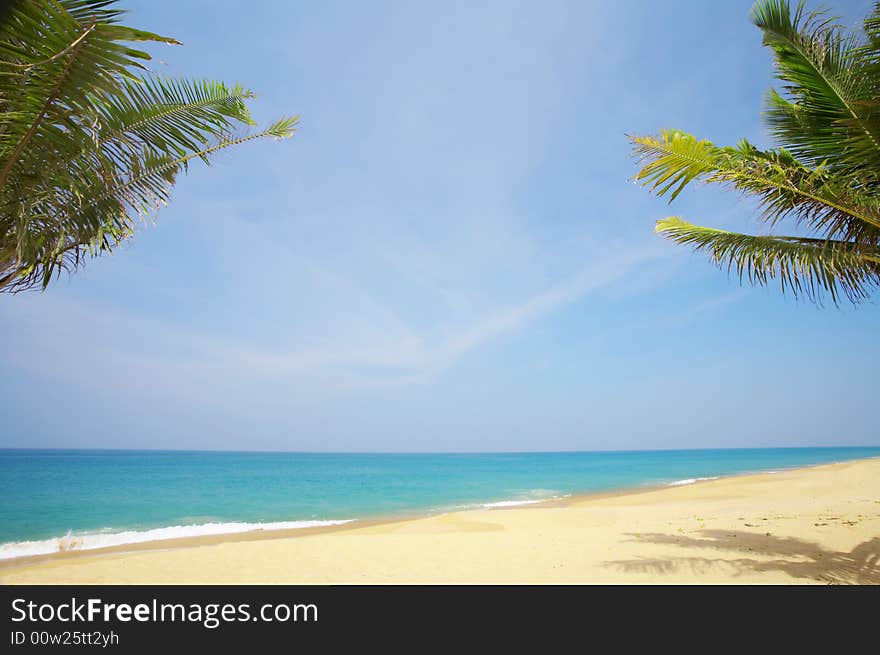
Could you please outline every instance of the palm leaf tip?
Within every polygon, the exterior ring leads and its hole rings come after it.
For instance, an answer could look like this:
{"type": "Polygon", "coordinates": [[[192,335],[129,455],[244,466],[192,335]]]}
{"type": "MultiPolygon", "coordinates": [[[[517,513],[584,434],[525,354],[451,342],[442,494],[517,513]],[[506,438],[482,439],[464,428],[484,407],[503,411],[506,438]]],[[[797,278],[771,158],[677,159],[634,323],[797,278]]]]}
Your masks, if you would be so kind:
{"type": "Polygon", "coordinates": [[[630,136],[634,157],[640,161],[642,167],[635,176],[635,180],[648,187],[659,196],[668,195],[670,203],[681,193],[688,184],[714,171],[717,166],[717,149],[711,142],[699,139],[683,131],[671,129],[662,131],[658,136],[630,136]]]}
{"type": "Polygon", "coordinates": [[[282,118],[269,125],[265,132],[267,136],[275,137],[277,139],[290,138],[299,126],[300,115],[290,117],[282,118]]]}
{"type": "Polygon", "coordinates": [[[127,42],[134,42],[145,41],[162,43],[172,45],[183,45],[182,42],[174,38],[161,35],[147,31],[116,24],[102,23],[102,32],[107,38],[118,41],[127,42]]]}

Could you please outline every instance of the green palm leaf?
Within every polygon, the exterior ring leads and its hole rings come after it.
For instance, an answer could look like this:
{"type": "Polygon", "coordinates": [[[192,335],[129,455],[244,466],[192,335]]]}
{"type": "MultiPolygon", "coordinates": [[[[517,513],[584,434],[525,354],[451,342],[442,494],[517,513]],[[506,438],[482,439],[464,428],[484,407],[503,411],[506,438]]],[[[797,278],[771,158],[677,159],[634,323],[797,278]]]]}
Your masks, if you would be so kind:
{"type": "Polygon", "coordinates": [[[761,0],[752,8],[752,20],[762,31],[765,45],[772,50],[783,93],[770,90],[764,119],[782,147],[763,151],[744,140],[733,147],[720,147],[681,131],[667,129],[656,136],[630,136],[641,169],[635,179],[672,203],[691,182],[717,183],[758,199],[760,218],[772,228],[786,219],[812,233],[811,237],[754,236],[695,226],[673,217],[658,223],[658,232],[678,243],[693,245],[717,263],[736,269],[741,278],[759,286],[778,278],[786,290],[818,300],[827,292],[835,303],[843,296],[854,302],[866,299],[878,284],[878,253],[880,249],[880,20],[880,2],[865,22],[864,33],[848,34],[823,12],[806,13],[803,1],[792,7],[788,0],[761,0]]]}
{"type": "Polygon", "coordinates": [[[215,81],[171,80],[140,72],[150,53],[130,47],[133,42],[179,43],[173,39],[121,25],[115,0],[17,0],[0,23],[0,290],[12,291],[48,285],[61,270],[74,270],[88,258],[107,252],[134,234],[138,220],[148,219],[167,202],[176,179],[194,158],[207,163],[216,152],[260,138],[288,138],[295,128],[296,118],[284,118],[258,131],[246,105],[254,93],[237,85],[231,87],[215,81]]]}
{"type": "Polygon", "coordinates": [[[757,236],[692,225],[675,216],[657,222],[656,231],[679,244],[690,245],[696,250],[705,252],[715,264],[736,272],[740,279],[747,279],[750,284],[765,286],[773,280],[779,280],[783,292],[790,291],[796,296],[803,295],[817,301],[821,299],[822,292],[827,292],[836,304],[842,295],[854,302],[869,298],[871,287],[880,283],[880,248],[860,246],[847,242],[778,236],[757,236]]]}
{"type": "Polygon", "coordinates": [[[806,13],[802,1],[793,10],[786,0],[766,0],[756,4],[752,11],[752,20],[763,32],[764,43],[774,51],[777,76],[783,83],[790,100],[773,91],[769,96],[766,117],[771,130],[787,148],[806,164],[815,165],[825,162],[834,167],[862,169],[868,166],[876,175],[880,170],[880,125],[873,109],[864,103],[874,100],[871,77],[865,73],[858,54],[865,41],[862,35],[846,33],[823,12],[806,13]]]}
{"type": "Polygon", "coordinates": [[[880,190],[865,188],[845,175],[832,173],[826,167],[806,168],[785,150],[761,151],[744,140],[737,147],[720,148],[707,141],[679,131],[666,130],[658,137],[632,137],[636,155],[645,164],[635,177],[660,196],[669,195],[673,201],[689,183],[699,180],[726,185],[755,196],[760,200],[763,219],[772,224],[788,217],[805,224],[828,238],[841,238],[873,243],[880,237],[880,190]]]}

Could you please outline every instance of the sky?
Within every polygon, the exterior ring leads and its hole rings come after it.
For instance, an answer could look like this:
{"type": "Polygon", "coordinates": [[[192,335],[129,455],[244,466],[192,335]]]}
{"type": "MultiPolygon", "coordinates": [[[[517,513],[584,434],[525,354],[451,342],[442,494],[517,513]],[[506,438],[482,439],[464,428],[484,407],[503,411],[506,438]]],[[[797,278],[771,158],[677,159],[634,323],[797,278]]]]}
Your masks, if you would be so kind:
{"type": "MultiPolygon", "coordinates": [[[[728,229],[764,232],[753,203],[732,191],[694,185],[670,206],[632,181],[636,168],[626,136],[677,127],[725,146],[745,137],[762,147],[774,145],[759,120],[763,96],[773,83],[770,55],[748,17],[749,1],[412,2],[126,1],[127,24],[178,38],[184,45],[155,47],[151,69],[158,74],[239,82],[256,92],[253,114],[263,124],[282,115],[300,114],[301,125],[292,140],[249,143],[178,179],[170,204],[127,245],[41,291],[0,296],[0,447],[143,448],[327,451],[431,451],[599,450],[880,444],[876,420],[878,302],[821,308],[778,291],[745,287],[701,257],[654,235],[654,221],[669,215],[728,229]]],[[[871,0],[833,0],[833,11],[852,26],[869,11],[871,0]]]]}

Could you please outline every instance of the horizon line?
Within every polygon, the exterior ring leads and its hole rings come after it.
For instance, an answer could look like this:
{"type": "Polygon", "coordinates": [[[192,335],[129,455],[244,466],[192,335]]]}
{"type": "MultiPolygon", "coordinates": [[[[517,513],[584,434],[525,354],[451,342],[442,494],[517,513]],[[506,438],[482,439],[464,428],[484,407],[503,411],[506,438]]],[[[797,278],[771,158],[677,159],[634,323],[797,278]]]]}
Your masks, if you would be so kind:
{"type": "Polygon", "coordinates": [[[0,447],[0,452],[9,451],[53,451],[138,453],[169,453],[246,454],[290,454],[313,455],[493,455],[613,453],[646,452],[661,452],[763,450],[839,449],[880,449],[880,444],[848,444],[844,445],[755,446],[738,446],[679,448],[657,448],[589,449],[581,450],[575,449],[553,450],[465,451],[339,451],[303,450],[261,449],[236,450],[232,449],[113,448],[93,447],[29,447],[7,446],[0,447]]]}

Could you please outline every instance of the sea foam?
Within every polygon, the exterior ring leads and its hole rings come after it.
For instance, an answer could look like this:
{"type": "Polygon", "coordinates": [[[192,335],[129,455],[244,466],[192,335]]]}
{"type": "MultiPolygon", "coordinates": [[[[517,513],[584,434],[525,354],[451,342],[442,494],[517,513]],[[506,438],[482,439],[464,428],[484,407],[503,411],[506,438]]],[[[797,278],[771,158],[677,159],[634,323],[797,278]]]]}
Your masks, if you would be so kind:
{"type": "Polygon", "coordinates": [[[346,520],[312,520],[269,522],[239,522],[209,523],[194,525],[182,525],[151,529],[77,534],[69,533],[62,537],[41,540],[13,542],[0,544],[0,560],[62,552],[88,550],[171,539],[212,535],[235,534],[248,532],[298,529],[339,525],[354,521],[354,519],[346,520]]]}
{"type": "Polygon", "coordinates": [[[704,481],[718,479],[719,476],[711,476],[709,477],[702,477],[683,479],[668,483],[668,486],[679,486],[693,484],[699,481],[704,481]]]}
{"type": "Polygon", "coordinates": [[[564,493],[551,489],[542,489],[532,489],[522,494],[517,498],[499,501],[482,503],[478,506],[485,509],[513,507],[517,506],[530,505],[552,500],[557,500],[569,497],[571,494],[564,493]]]}
{"type": "Polygon", "coordinates": [[[551,499],[543,499],[539,500],[517,500],[503,501],[486,503],[479,505],[483,508],[498,508],[528,505],[540,503],[551,499]]]}

